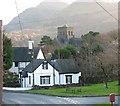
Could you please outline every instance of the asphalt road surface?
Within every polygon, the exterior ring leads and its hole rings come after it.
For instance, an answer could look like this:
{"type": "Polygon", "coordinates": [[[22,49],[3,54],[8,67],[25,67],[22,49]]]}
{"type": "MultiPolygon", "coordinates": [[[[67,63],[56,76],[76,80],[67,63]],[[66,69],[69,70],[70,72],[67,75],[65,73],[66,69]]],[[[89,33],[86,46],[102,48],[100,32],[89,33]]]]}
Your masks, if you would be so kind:
{"type": "MultiPolygon", "coordinates": [[[[42,95],[32,94],[20,93],[4,92],[3,95],[3,100],[4,104],[96,104],[105,102],[109,102],[109,96],[101,97],[64,97],[50,96],[42,95]]],[[[118,104],[118,96],[116,96],[116,101],[117,101],[116,103],[118,104]]]]}

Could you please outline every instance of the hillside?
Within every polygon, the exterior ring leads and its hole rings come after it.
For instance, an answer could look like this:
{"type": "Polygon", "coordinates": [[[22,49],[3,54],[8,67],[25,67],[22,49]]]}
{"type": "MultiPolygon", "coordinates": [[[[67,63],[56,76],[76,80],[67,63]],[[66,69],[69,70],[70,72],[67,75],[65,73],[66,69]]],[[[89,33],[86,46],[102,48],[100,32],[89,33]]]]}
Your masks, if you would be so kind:
{"type": "MultiPolygon", "coordinates": [[[[17,23],[18,23],[18,18],[16,17],[6,26],[5,27],[5,31],[8,32],[8,36],[14,39],[14,44],[15,46],[20,46],[20,44],[18,45],[17,42],[21,40],[25,40],[25,43],[30,37],[33,38],[35,41],[37,45],[40,40],[41,36],[46,35],[50,35],[48,36],[55,37],[57,34],[57,27],[60,26],[64,26],[62,25],[67,24],[70,26],[74,27],[74,30],[75,36],[80,37],[81,35],[86,33],[90,31],[90,30],[95,31],[101,32],[101,33],[105,32],[109,32],[110,30],[117,29],[117,25],[118,25],[117,21],[114,19],[99,6],[94,2],[77,2],[77,1],[68,6],[68,4],[61,2],[44,2],[40,3],[37,7],[28,9],[24,11],[24,12],[20,14],[21,22],[23,23],[22,26],[24,34],[24,39],[20,32],[19,24],[14,24],[17,23]]],[[[117,3],[106,3],[100,2],[103,7],[116,17],[118,17],[118,8],[117,3]]],[[[27,45],[23,43],[22,43],[21,45],[27,45]]]]}
{"type": "MultiPolygon", "coordinates": [[[[19,14],[21,21],[23,30],[24,29],[29,29],[34,28],[40,25],[41,25],[42,22],[45,21],[49,20],[57,13],[61,10],[68,6],[69,5],[63,2],[46,2],[46,0],[44,2],[40,3],[37,7],[33,8],[29,8],[24,11],[23,12],[19,14]]],[[[18,17],[15,17],[6,27],[5,25],[6,32],[17,31],[15,30],[20,30],[20,28],[18,22],[19,22],[18,17]]]]}

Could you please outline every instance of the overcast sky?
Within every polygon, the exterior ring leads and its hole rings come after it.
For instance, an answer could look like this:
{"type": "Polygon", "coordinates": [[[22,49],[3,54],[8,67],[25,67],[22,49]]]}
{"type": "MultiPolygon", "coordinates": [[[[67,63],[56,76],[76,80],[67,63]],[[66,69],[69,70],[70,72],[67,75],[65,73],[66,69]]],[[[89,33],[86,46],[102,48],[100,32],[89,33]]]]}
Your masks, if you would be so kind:
{"type": "MultiPolygon", "coordinates": [[[[10,22],[13,18],[13,17],[17,16],[17,13],[15,4],[15,0],[1,0],[0,5],[0,20],[3,20],[3,25],[4,25],[10,22]]],[[[45,1],[43,0],[16,0],[18,5],[18,9],[19,13],[20,13],[26,9],[28,8],[37,6],[40,2],[45,1]]],[[[77,0],[60,0],[68,3],[69,3],[69,4],[77,0]]],[[[119,1],[117,0],[112,0],[113,1],[119,1]]],[[[56,0],[51,0],[54,1],[58,1],[56,0]]],[[[82,1],[84,0],[80,0],[78,1],[82,1]]],[[[108,0],[108,1],[112,1],[110,0],[108,0]]],[[[85,0],[88,1],[90,0],[85,0]]],[[[48,1],[50,0],[46,0],[48,1]]]]}

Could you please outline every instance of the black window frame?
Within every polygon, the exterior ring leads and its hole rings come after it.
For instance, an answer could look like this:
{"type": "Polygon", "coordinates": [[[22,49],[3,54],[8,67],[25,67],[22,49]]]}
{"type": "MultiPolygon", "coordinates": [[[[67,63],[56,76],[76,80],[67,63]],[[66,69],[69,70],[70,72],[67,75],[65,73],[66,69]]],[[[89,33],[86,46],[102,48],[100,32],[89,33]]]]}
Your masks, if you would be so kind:
{"type": "Polygon", "coordinates": [[[19,62],[15,62],[15,67],[18,67],[19,62]]]}
{"type": "Polygon", "coordinates": [[[68,31],[68,35],[71,36],[71,31],[68,31]]]}
{"type": "MultiPolygon", "coordinates": [[[[41,85],[46,84],[50,84],[50,76],[40,76],[40,83],[41,85]],[[49,78],[49,82],[48,83],[44,82],[43,84],[43,80],[42,82],[43,78],[44,78],[47,77],[49,78]]],[[[45,80],[44,79],[44,81],[45,81],[45,80]]]]}
{"type": "Polygon", "coordinates": [[[29,76],[29,85],[31,85],[31,76],[29,76]]]}
{"type": "Polygon", "coordinates": [[[66,84],[73,84],[72,83],[72,75],[66,75],[66,84]],[[68,81],[68,77],[70,77],[70,83],[68,81]]]}
{"type": "Polygon", "coordinates": [[[45,61],[44,63],[43,61],[42,68],[43,69],[47,70],[48,68],[48,62],[45,61]]]}

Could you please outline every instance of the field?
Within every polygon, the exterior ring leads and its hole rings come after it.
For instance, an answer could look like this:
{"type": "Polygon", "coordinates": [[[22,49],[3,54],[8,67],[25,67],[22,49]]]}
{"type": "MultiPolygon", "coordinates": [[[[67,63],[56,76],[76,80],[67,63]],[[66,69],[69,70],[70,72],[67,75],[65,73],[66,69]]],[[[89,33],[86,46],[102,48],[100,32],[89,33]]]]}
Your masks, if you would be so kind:
{"type": "Polygon", "coordinates": [[[95,95],[102,95],[100,96],[104,95],[108,95],[112,93],[116,94],[116,95],[120,94],[118,92],[119,85],[118,87],[118,81],[113,81],[115,82],[108,82],[108,88],[106,88],[104,87],[104,83],[98,84],[96,84],[88,86],[75,87],[74,89],[81,89],[81,92],[77,92],[77,90],[73,92],[72,90],[68,91],[67,92],[66,88],[59,88],[53,89],[39,90],[29,90],[29,91],[39,94],[39,93],[42,94],[50,95],[63,96],[86,96],[90,95],[88,96],[95,95]]]}

